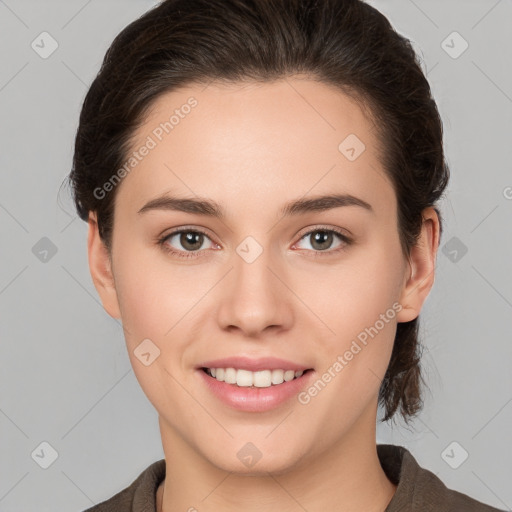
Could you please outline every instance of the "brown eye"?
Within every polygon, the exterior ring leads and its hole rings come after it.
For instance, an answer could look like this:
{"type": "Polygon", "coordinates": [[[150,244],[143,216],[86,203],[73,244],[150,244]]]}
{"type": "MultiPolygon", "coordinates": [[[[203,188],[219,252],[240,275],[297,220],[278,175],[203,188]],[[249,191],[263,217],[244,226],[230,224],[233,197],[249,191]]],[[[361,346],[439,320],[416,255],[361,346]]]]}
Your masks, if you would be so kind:
{"type": "Polygon", "coordinates": [[[179,242],[186,250],[190,250],[192,251],[200,249],[202,245],[204,240],[204,236],[202,233],[194,232],[183,232],[179,234],[179,242]]]}
{"type": "Polygon", "coordinates": [[[194,257],[203,249],[205,249],[204,242],[208,240],[212,246],[213,244],[209,237],[204,233],[198,230],[187,229],[183,229],[172,232],[159,240],[160,245],[167,251],[181,257],[194,257]]]}
{"type": "Polygon", "coordinates": [[[333,248],[333,244],[337,239],[341,241],[335,246],[333,250],[328,252],[334,252],[341,247],[342,248],[350,243],[350,239],[343,234],[337,231],[329,229],[320,229],[316,229],[311,231],[302,236],[301,240],[309,240],[310,248],[316,252],[327,252],[328,250],[333,248]]]}
{"type": "Polygon", "coordinates": [[[329,249],[333,242],[334,237],[332,232],[324,231],[317,231],[307,236],[310,236],[311,243],[312,247],[318,250],[322,250],[329,249]]]}

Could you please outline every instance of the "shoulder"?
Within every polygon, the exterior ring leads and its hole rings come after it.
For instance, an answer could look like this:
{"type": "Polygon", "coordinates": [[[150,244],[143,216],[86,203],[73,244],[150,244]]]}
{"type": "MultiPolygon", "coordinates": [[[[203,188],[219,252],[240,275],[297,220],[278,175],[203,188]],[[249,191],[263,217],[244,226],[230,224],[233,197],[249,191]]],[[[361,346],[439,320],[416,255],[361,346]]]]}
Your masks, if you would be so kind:
{"type": "Polygon", "coordinates": [[[458,491],[447,488],[437,476],[428,470],[421,467],[410,452],[404,446],[386,445],[382,444],[377,446],[378,453],[381,464],[388,477],[398,487],[385,512],[397,512],[402,510],[428,512],[457,512],[462,510],[466,512],[503,512],[502,510],[494,508],[458,491]]]}
{"type": "Polygon", "coordinates": [[[157,489],[160,483],[165,477],[165,458],[153,463],[144,470],[130,485],[107,500],[99,503],[83,512],[154,512],[156,509],[155,497],[157,489]]]}

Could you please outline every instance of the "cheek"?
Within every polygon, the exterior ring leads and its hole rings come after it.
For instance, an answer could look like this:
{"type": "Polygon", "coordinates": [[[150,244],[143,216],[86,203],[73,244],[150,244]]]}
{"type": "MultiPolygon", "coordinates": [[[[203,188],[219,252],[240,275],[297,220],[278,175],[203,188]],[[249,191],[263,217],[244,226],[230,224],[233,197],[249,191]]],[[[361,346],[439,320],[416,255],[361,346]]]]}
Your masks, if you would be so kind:
{"type": "Polygon", "coordinates": [[[143,391],[156,410],[175,409],[182,394],[173,376],[178,374],[181,358],[187,339],[183,329],[186,325],[187,312],[191,307],[189,297],[197,297],[191,289],[183,286],[181,274],[169,265],[162,264],[154,251],[140,250],[125,248],[124,253],[119,245],[119,254],[124,254],[114,263],[117,294],[121,312],[127,350],[134,373],[143,391]]]}
{"type": "Polygon", "coordinates": [[[335,270],[323,281],[328,284],[327,293],[321,294],[317,293],[311,298],[316,301],[317,311],[322,312],[322,318],[333,332],[324,339],[322,348],[325,355],[325,372],[331,367],[331,372],[342,377],[336,380],[349,396],[361,396],[361,393],[374,393],[378,388],[387,368],[391,354],[396,331],[397,315],[402,307],[398,302],[404,270],[404,261],[398,244],[381,242],[363,250],[346,265],[335,270]],[[336,368],[332,368],[337,361],[336,368]]]}
{"type": "Polygon", "coordinates": [[[200,322],[196,316],[201,310],[198,303],[215,280],[206,276],[198,277],[198,267],[172,264],[155,251],[145,249],[139,250],[127,248],[115,267],[117,294],[121,312],[126,344],[132,366],[137,379],[148,398],[158,410],[162,405],[159,401],[166,400],[172,402],[182,396],[172,376],[179,374],[188,368],[191,334],[200,322]],[[149,352],[158,356],[149,366],[145,366],[139,358],[141,354],[149,352]],[[165,398],[162,394],[163,386],[166,390],[165,398]]]}
{"type": "MultiPolygon", "coordinates": [[[[399,246],[382,242],[362,247],[356,251],[340,265],[319,271],[315,276],[308,277],[303,293],[306,300],[338,337],[343,340],[356,335],[366,327],[370,327],[378,321],[381,315],[386,313],[399,298],[403,279],[404,263],[399,246]]],[[[394,319],[394,309],[387,314],[394,319]]]]}
{"type": "Polygon", "coordinates": [[[130,341],[134,342],[133,336],[160,339],[164,339],[167,334],[171,335],[173,327],[182,319],[205,292],[201,279],[197,279],[197,267],[173,265],[165,260],[165,256],[153,251],[144,250],[134,251],[127,250],[125,254],[130,254],[120,258],[115,267],[117,295],[124,323],[130,336],[130,341]]]}

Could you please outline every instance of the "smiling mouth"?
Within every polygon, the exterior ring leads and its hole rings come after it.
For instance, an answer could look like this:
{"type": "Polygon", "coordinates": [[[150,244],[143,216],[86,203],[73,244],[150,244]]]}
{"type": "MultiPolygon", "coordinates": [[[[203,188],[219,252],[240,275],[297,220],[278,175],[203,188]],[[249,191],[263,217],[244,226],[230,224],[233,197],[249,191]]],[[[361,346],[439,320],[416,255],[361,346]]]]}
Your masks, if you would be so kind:
{"type": "Polygon", "coordinates": [[[313,370],[311,369],[303,370],[284,370],[280,369],[264,370],[254,372],[247,370],[231,368],[208,368],[204,367],[200,369],[210,377],[219,381],[239,387],[252,388],[265,388],[277,386],[290,381],[300,379],[304,375],[313,370]]]}

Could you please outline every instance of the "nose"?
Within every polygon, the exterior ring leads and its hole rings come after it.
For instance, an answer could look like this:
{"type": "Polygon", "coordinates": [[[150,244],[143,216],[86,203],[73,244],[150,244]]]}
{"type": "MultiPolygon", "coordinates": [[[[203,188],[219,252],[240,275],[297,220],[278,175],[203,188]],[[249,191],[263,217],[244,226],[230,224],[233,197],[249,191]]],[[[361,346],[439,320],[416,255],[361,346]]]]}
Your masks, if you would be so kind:
{"type": "Polygon", "coordinates": [[[218,312],[218,321],[221,328],[230,331],[238,330],[248,337],[259,337],[266,331],[271,331],[275,334],[290,329],[294,321],[293,294],[286,284],[287,278],[282,265],[279,265],[275,258],[271,258],[270,251],[264,251],[253,261],[246,259],[238,254],[234,255],[232,269],[225,278],[225,282],[221,286],[222,290],[218,312]]]}

